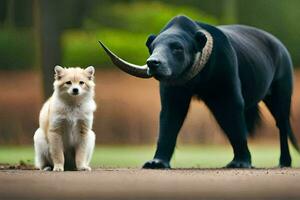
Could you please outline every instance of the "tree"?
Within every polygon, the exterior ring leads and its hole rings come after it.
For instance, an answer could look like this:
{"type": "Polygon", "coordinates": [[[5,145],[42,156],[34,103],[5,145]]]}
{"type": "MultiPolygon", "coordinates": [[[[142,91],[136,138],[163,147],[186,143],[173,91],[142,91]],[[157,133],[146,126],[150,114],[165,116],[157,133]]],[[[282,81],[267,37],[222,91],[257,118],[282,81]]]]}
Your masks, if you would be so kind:
{"type": "Polygon", "coordinates": [[[54,66],[61,63],[61,43],[60,39],[62,28],[60,21],[61,9],[60,5],[60,1],[56,0],[34,0],[33,6],[34,14],[35,27],[36,31],[37,45],[37,63],[41,68],[42,74],[43,86],[44,98],[47,99],[52,93],[53,88],[52,84],[53,82],[54,66]]]}

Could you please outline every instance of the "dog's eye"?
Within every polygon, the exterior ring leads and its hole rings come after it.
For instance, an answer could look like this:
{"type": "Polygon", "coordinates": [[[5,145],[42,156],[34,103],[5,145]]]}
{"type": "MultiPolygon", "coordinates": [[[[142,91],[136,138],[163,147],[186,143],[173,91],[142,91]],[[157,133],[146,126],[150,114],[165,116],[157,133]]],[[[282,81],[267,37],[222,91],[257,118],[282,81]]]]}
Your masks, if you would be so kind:
{"type": "Polygon", "coordinates": [[[82,81],[80,81],[79,84],[82,85],[85,83],[82,81]]]}
{"type": "Polygon", "coordinates": [[[73,83],[70,81],[68,81],[64,84],[71,85],[73,83]]]}

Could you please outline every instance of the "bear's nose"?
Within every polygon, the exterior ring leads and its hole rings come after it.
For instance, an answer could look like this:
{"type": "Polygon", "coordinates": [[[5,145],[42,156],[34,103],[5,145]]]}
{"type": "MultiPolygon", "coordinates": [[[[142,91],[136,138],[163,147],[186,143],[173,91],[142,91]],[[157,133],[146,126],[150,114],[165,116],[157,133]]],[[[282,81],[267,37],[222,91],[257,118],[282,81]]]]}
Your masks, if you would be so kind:
{"type": "Polygon", "coordinates": [[[72,93],[75,95],[77,95],[79,92],[78,88],[73,88],[72,93]]]}
{"type": "Polygon", "coordinates": [[[147,60],[147,64],[149,68],[155,70],[153,69],[157,69],[160,65],[162,63],[158,60],[154,59],[149,59],[151,60],[147,60]]]}

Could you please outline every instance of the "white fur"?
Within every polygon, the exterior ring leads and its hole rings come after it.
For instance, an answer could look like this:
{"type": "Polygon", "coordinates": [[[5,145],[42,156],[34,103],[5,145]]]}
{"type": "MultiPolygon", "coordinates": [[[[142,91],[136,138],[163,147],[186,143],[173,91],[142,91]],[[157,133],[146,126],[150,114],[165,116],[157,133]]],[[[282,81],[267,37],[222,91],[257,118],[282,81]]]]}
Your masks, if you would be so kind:
{"type": "MultiPolygon", "coordinates": [[[[40,169],[50,170],[52,167],[54,171],[64,171],[64,167],[68,162],[73,161],[76,165],[76,170],[92,170],[89,166],[95,144],[95,135],[92,129],[93,117],[93,113],[96,109],[96,105],[93,99],[94,95],[94,84],[92,84],[90,88],[81,89],[85,91],[80,91],[78,96],[73,96],[68,92],[68,94],[56,87],[56,83],[54,83],[55,90],[52,96],[44,105],[40,113],[40,126],[36,131],[34,135],[35,159],[35,166],[40,169]],[[72,154],[71,149],[75,149],[75,156],[72,154]]],[[[67,88],[65,89],[69,91],[71,89],[67,88]]]]}

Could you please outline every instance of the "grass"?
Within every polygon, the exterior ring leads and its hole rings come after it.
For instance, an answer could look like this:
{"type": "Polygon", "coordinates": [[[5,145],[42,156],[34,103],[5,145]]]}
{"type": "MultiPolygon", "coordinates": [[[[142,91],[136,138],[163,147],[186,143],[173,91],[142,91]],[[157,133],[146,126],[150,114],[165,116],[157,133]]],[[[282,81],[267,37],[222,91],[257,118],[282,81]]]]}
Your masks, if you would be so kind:
{"type": "MultiPolygon", "coordinates": [[[[180,146],[176,150],[172,162],[172,167],[179,168],[218,168],[223,166],[232,159],[232,152],[229,146],[219,145],[221,146],[208,146],[204,145],[194,146],[180,146]]],[[[151,159],[155,150],[155,147],[147,146],[98,146],[95,150],[92,162],[92,167],[115,168],[139,168],[146,160],[151,159]]],[[[252,153],[253,165],[256,167],[274,167],[278,165],[279,149],[278,145],[268,145],[264,146],[252,145],[250,147],[252,153]]],[[[16,147],[9,146],[7,147],[0,147],[0,163],[7,163],[12,164],[17,163],[21,160],[32,165],[33,161],[34,153],[33,147],[26,146],[16,147]]],[[[293,167],[300,167],[300,156],[292,149],[293,167]]]]}

